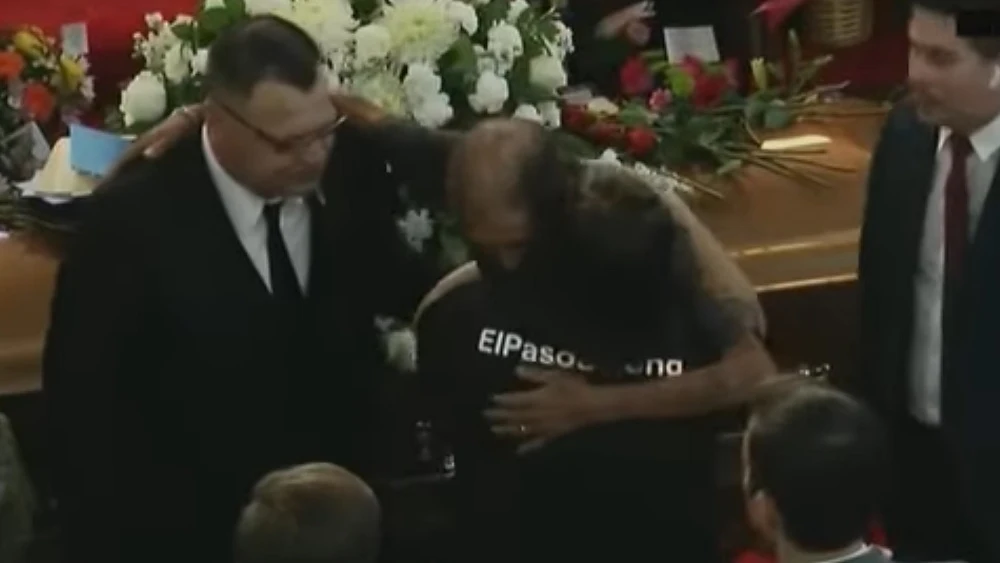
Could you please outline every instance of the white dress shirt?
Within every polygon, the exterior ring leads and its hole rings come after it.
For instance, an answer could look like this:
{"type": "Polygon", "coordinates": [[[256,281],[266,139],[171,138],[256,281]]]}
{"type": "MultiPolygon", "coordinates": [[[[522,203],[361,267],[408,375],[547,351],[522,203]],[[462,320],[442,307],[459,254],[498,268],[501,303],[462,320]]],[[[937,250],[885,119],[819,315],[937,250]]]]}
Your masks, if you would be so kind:
{"type": "MultiPolygon", "coordinates": [[[[240,184],[225,171],[213,153],[206,128],[202,128],[202,144],[211,178],[218,190],[232,225],[244,249],[266,286],[271,290],[271,284],[267,245],[267,228],[263,214],[264,205],[268,202],[240,184]]],[[[294,269],[303,291],[306,291],[310,268],[311,236],[311,217],[308,202],[302,197],[285,198],[280,217],[280,229],[294,269]]]]}
{"type": "MultiPolygon", "coordinates": [[[[942,325],[941,321],[944,287],[944,247],[945,187],[952,164],[952,156],[948,140],[952,130],[942,128],[939,135],[933,182],[927,205],[917,269],[914,280],[915,286],[914,328],[910,361],[910,412],[918,420],[933,427],[941,423],[941,391],[942,325]]],[[[972,240],[1000,158],[1000,114],[995,119],[969,137],[973,150],[967,162],[969,235],[972,240]]]]}

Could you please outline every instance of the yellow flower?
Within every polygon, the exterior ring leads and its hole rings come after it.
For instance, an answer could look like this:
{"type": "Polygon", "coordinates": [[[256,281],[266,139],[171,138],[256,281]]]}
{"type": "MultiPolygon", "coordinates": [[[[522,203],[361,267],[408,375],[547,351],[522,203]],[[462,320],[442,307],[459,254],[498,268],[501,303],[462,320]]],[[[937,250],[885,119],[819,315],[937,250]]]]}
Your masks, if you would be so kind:
{"type": "Polygon", "coordinates": [[[751,61],[751,71],[755,86],[758,91],[768,89],[769,81],[768,69],[765,60],[762,58],[756,58],[751,61]]]}
{"type": "Polygon", "coordinates": [[[84,71],[82,66],[74,59],[63,54],[60,58],[61,75],[66,90],[72,92],[78,89],[84,77],[84,71]]]}
{"type": "Polygon", "coordinates": [[[14,34],[13,38],[13,42],[16,49],[26,56],[32,58],[36,58],[42,56],[46,50],[46,46],[42,37],[28,29],[22,29],[14,34]]]}

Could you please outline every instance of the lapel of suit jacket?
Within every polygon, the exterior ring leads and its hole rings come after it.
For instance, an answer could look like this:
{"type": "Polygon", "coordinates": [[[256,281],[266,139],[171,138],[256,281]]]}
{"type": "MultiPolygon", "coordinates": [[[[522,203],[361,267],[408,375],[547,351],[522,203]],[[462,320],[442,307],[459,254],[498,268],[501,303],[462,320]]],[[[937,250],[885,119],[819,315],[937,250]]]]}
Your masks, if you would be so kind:
{"type": "Polygon", "coordinates": [[[913,286],[912,281],[917,269],[924,236],[924,226],[929,196],[931,192],[935,174],[938,132],[937,128],[921,123],[914,114],[907,125],[900,133],[901,140],[899,150],[887,166],[898,167],[896,174],[890,174],[890,178],[899,183],[889,204],[897,208],[884,214],[885,218],[898,217],[901,247],[903,261],[901,271],[905,277],[906,286],[912,292],[913,286]]]}

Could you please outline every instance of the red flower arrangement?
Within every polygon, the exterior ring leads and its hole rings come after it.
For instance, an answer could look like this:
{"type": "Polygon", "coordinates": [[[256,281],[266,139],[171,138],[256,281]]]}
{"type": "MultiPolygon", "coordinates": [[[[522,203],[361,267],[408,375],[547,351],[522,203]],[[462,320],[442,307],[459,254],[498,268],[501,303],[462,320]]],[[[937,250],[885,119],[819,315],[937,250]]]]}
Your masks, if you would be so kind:
{"type": "MultiPolygon", "coordinates": [[[[824,181],[803,168],[810,166],[845,172],[850,170],[824,164],[795,153],[763,151],[755,130],[774,130],[786,127],[804,114],[818,112],[828,94],[838,92],[844,85],[817,87],[811,85],[820,69],[831,60],[829,56],[803,61],[795,33],[790,33],[790,60],[784,63],[755,60],[751,62],[752,94],[742,96],[737,78],[740,69],[735,61],[709,62],[689,56],[674,65],[658,56],[647,56],[630,59],[620,70],[621,90],[627,99],[619,107],[605,102],[603,109],[580,105],[564,107],[563,128],[590,143],[598,152],[608,149],[661,171],[684,172],[690,178],[704,178],[706,172],[719,176],[733,173],[745,165],[753,165],[808,183],[826,185],[824,181]]],[[[704,193],[720,196],[708,183],[693,179],[690,184],[704,193]]]]}
{"type": "Polygon", "coordinates": [[[86,64],[82,59],[68,56],[60,50],[53,40],[34,27],[23,26],[11,29],[0,28],[0,176],[22,177],[30,167],[26,163],[34,136],[27,133],[26,127],[33,122],[43,126],[53,121],[59,109],[67,113],[74,109],[84,107],[92,97],[89,79],[86,75],[86,64]]]}

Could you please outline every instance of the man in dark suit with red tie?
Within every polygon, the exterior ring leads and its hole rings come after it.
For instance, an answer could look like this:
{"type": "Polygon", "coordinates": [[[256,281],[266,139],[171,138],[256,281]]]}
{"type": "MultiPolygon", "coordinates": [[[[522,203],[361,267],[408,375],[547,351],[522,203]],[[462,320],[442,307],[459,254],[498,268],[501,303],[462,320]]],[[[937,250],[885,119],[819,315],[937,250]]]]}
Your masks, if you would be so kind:
{"type": "Polygon", "coordinates": [[[995,365],[1000,337],[1000,187],[997,172],[1000,147],[1000,37],[968,37],[959,24],[969,8],[958,0],[915,0],[908,29],[911,43],[909,79],[913,99],[890,114],[871,166],[858,270],[862,297],[862,366],[858,387],[891,423],[896,472],[887,521],[890,540],[901,559],[1000,561],[1000,373],[995,365]]]}

